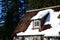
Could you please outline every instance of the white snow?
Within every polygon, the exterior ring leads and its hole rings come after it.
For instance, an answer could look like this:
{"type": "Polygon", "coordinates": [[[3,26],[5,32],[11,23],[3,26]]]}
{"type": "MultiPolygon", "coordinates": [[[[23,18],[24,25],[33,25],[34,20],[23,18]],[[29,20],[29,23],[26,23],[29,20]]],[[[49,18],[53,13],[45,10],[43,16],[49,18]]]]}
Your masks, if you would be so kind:
{"type": "Polygon", "coordinates": [[[60,26],[60,25],[58,26],[57,24],[55,28],[55,25],[54,28],[48,29],[44,31],[41,32],[45,33],[45,36],[59,36],[60,26]]]}
{"type": "Polygon", "coordinates": [[[51,9],[47,9],[47,10],[40,11],[36,14],[38,15],[35,15],[35,16],[30,19],[32,20],[37,19],[41,19],[43,17],[49,12],[49,13],[55,11],[51,9]]]}
{"type": "Polygon", "coordinates": [[[32,26],[33,28],[32,23],[34,22],[31,22],[28,28],[25,32],[17,33],[17,36],[22,35],[38,35],[42,34],[41,32],[40,34],[38,29],[32,30],[32,26]]]}
{"type": "Polygon", "coordinates": [[[60,29],[60,25],[59,22],[60,24],[60,19],[58,19],[58,15],[60,14],[60,10],[59,12],[55,12],[51,9],[50,9],[46,10],[38,12],[39,13],[30,20],[35,19],[37,19],[43,17],[43,16],[40,15],[44,15],[49,11],[50,13],[50,15],[48,16],[44,25],[49,24],[51,24],[52,28],[39,32],[39,29],[32,30],[33,24],[32,23],[34,22],[31,22],[27,30],[24,32],[17,33],[17,36],[22,35],[38,35],[45,34],[45,36],[59,36],[60,29]],[[40,14],[40,13],[41,13],[42,14],[40,14]],[[41,16],[42,17],[40,17],[40,16],[41,16]]]}
{"type": "Polygon", "coordinates": [[[60,20],[60,19],[58,19],[59,12],[53,12],[52,14],[51,12],[51,17],[50,22],[52,27],[58,24],[60,20]]]}
{"type": "MultiPolygon", "coordinates": [[[[52,12],[52,13],[50,13],[50,20],[49,21],[46,21],[46,23],[45,24],[51,24],[52,28],[46,30],[41,32],[45,33],[45,36],[59,36],[59,32],[60,32],[60,24],[59,23],[60,23],[60,19],[58,19],[59,12],[52,12]],[[49,21],[50,21],[50,22],[49,21]]],[[[49,18],[47,18],[48,20],[49,18]]]]}

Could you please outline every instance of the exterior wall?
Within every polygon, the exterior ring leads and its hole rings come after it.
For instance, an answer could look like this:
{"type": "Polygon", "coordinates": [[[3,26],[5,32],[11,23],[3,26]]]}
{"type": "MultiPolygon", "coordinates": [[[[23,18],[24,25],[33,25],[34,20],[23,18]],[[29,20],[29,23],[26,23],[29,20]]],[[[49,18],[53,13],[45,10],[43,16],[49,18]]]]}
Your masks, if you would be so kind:
{"type": "Polygon", "coordinates": [[[43,39],[46,40],[60,40],[60,36],[44,36],[43,39]]]}
{"type": "Polygon", "coordinates": [[[25,37],[20,37],[16,38],[16,37],[12,40],[43,40],[41,36],[27,36],[25,37]]]}
{"type": "Polygon", "coordinates": [[[42,36],[43,37],[39,36],[28,36],[26,37],[20,37],[12,39],[14,40],[60,40],[60,37],[58,36],[57,36],[52,37],[54,36],[50,37],[46,36],[48,37],[42,36]]]}
{"type": "Polygon", "coordinates": [[[21,35],[23,36],[14,37],[14,39],[12,40],[43,40],[43,36],[45,35],[41,34],[43,35],[23,35],[25,36],[21,35]]]}

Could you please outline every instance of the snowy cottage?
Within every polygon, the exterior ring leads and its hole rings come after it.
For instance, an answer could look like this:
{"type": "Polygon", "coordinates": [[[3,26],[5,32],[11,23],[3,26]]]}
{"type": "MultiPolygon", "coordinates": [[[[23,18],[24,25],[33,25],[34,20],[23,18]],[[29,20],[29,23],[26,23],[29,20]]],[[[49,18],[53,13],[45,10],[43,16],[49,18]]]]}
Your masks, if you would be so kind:
{"type": "MultiPolygon", "coordinates": [[[[43,11],[43,9],[35,12],[30,12],[30,11],[26,13],[26,15],[22,18],[20,22],[13,33],[14,34],[17,36],[15,38],[15,35],[13,40],[51,40],[49,39],[54,40],[59,40],[60,38],[59,31],[60,33],[60,10],[59,12],[60,7],[59,9],[60,6],[55,6],[53,7],[49,7],[47,10],[45,7],[43,11]],[[56,10],[56,8],[57,8],[57,9],[56,10]]],[[[32,11],[34,11],[33,9],[32,11]]]]}

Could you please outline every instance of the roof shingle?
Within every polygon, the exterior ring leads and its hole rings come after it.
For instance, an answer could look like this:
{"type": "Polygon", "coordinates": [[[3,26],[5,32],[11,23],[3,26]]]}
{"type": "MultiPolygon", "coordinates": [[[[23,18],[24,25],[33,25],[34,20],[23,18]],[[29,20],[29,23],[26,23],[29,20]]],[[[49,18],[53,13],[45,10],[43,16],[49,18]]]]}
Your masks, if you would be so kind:
{"type": "Polygon", "coordinates": [[[28,27],[31,21],[31,18],[36,15],[38,11],[34,11],[36,12],[29,12],[25,13],[25,15],[20,21],[18,25],[15,29],[13,33],[14,34],[20,32],[24,32],[28,27]]]}

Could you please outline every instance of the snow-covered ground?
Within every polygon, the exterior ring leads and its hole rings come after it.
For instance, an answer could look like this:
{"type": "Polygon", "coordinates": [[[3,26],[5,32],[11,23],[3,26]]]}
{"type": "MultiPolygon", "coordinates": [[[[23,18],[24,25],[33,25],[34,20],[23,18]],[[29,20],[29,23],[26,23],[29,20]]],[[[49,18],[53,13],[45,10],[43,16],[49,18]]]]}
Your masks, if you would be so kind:
{"type": "Polygon", "coordinates": [[[20,32],[20,33],[17,33],[17,36],[19,36],[19,35],[40,35],[40,34],[45,34],[45,36],[59,36],[59,32],[60,32],[60,19],[58,19],[58,16],[60,14],[60,11],[59,12],[54,12],[54,10],[50,9],[38,12],[38,14],[36,16],[33,17],[32,18],[31,20],[34,19],[40,18],[43,17],[47,12],[50,12],[50,15],[47,17],[46,22],[45,24],[51,24],[52,28],[39,32],[39,29],[32,30],[32,28],[33,26],[32,26],[33,24],[32,24],[33,22],[31,22],[28,28],[25,32],[20,32]],[[42,14],[42,13],[44,13],[42,14]],[[41,13],[41,14],[40,13],[41,13]],[[42,15],[42,16],[41,15],[42,15]],[[41,16],[41,17],[40,16],[41,16]]]}

